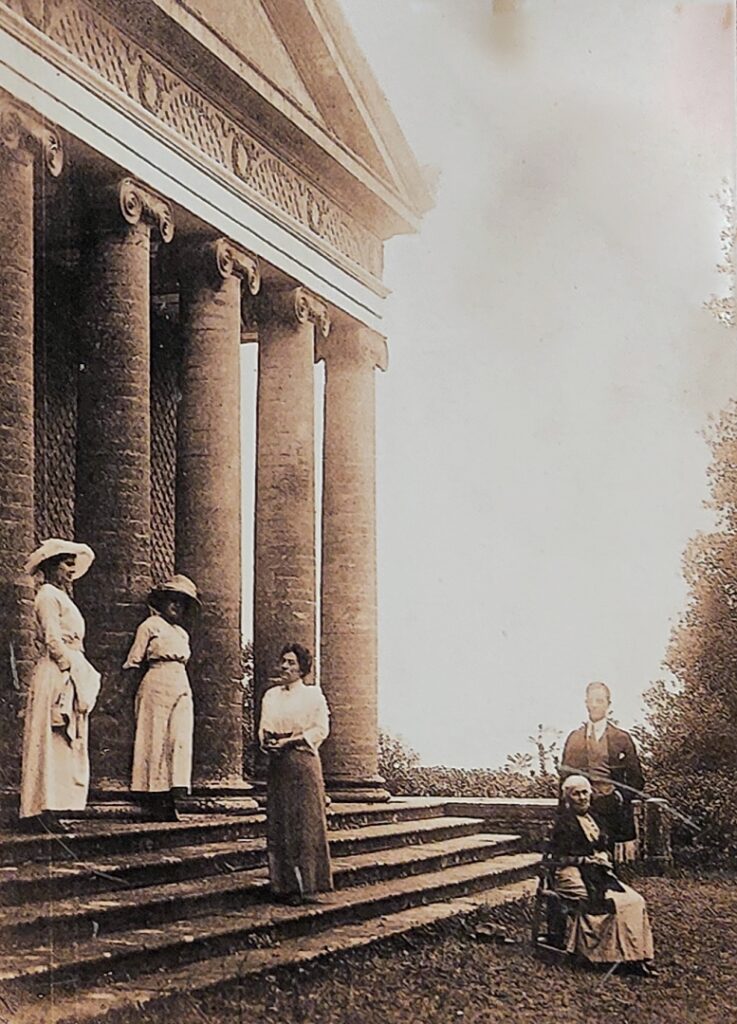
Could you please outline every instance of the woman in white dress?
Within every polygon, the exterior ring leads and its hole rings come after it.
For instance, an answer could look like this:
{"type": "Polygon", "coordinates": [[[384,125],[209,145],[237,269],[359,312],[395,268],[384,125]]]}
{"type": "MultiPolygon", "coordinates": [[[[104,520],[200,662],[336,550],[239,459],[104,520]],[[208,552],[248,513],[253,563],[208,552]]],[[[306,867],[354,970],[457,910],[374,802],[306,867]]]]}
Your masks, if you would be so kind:
{"type": "Polygon", "coordinates": [[[151,816],[157,820],[176,821],[179,817],[176,807],[176,799],[189,793],[191,782],[194,715],[192,693],[186,668],[191,652],[188,632],[182,624],[189,612],[200,605],[195,584],[180,573],[151,592],[148,602],[151,613],[139,626],[123,669],[146,668],[135,701],[136,727],[134,746],[131,790],[144,795],[151,816]]]}
{"type": "Polygon", "coordinates": [[[294,904],[317,901],[320,893],[333,889],[327,833],[324,785],[318,748],[329,733],[329,711],[324,695],[318,686],[305,684],[304,679],[310,672],[312,661],[310,653],[299,644],[289,644],[281,652],[281,685],[273,686],[264,694],[259,727],[259,740],[262,750],[269,755],[267,794],[267,853],[272,893],[278,900],[294,904]]]}
{"type": "Polygon", "coordinates": [[[19,817],[26,830],[62,832],[67,830],[56,812],[84,810],[87,801],[89,784],[88,719],[99,692],[100,676],[84,656],[85,621],[68,592],[71,583],[85,574],[94,560],[94,552],[86,545],[54,538],[47,540],[29,556],[24,569],[30,575],[40,574],[44,581],[36,595],[34,605],[37,635],[43,653],[35,666],[29,687],[25,710],[19,817]]]}

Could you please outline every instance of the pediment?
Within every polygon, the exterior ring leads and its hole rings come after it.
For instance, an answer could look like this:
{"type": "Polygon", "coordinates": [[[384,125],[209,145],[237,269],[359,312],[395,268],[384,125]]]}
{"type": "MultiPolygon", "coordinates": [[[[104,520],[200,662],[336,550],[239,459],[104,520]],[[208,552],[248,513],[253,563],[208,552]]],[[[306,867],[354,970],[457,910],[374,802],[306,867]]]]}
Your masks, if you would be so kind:
{"type": "Polygon", "coordinates": [[[416,213],[429,207],[429,197],[423,177],[394,117],[335,0],[188,0],[188,9],[283,96],[344,149],[354,156],[416,213]]]}
{"type": "Polygon", "coordinates": [[[273,85],[311,116],[322,121],[322,115],[288,50],[268,15],[262,0],[189,0],[188,7],[236,53],[248,63],[254,66],[273,85]]]}

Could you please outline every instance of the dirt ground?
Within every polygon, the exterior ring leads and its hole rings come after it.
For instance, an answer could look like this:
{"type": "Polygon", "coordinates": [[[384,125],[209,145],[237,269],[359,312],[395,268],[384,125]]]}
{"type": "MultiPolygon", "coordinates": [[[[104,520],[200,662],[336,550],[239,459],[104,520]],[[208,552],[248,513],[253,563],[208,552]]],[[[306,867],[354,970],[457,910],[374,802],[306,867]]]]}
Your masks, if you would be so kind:
{"type": "MultiPolygon", "coordinates": [[[[658,978],[645,979],[626,978],[541,962],[531,953],[527,914],[518,908],[502,925],[510,942],[480,941],[473,926],[456,926],[447,934],[409,939],[390,949],[377,949],[291,973],[279,973],[167,1009],[165,1022],[206,1021],[215,1024],[452,1024],[731,1024],[737,1020],[737,889],[733,879],[638,879],[634,884],[647,898],[656,939],[658,978]]],[[[138,1019],[164,1024],[161,1013],[155,1018],[141,1015],[138,1019]]]]}

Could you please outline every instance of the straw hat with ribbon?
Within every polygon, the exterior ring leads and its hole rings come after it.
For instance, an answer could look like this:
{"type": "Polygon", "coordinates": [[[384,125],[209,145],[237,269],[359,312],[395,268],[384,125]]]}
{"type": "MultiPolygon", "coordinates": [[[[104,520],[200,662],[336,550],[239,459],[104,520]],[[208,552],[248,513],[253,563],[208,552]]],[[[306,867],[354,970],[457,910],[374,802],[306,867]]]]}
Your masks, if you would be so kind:
{"type": "Polygon", "coordinates": [[[28,557],[23,571],[32,576],[43,563],[50,559],[61,556],[70,555],[74,556],[75,562],[72,579],[79,579],[87,572],[95,558],[94,552],[88,545],[65,540],[58,538],[48,538],[28,557]]]}
{"type": "Polygon", "coordinates": [[[164,583],[153,588],[150,595],[150,599],[162,598],[166,596],[183,596],[199,607],[201,603],[198,596],[196,586],[192,580],[182,574],[176,574],[164,583]]]}

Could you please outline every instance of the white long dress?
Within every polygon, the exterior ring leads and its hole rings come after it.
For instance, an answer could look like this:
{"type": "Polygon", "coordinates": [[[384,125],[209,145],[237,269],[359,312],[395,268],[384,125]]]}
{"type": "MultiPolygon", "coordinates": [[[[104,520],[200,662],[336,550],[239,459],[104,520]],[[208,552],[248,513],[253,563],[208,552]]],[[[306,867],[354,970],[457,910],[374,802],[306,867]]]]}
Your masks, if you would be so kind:
{"type": "Polygon", "coordinates": [[[166,792],[178,787],[189,790],[191,781],[194,717],[192,694],[186,668],[190,655],[189,635],[183,627],[170,623],[159,614],[151,614],[139,627],[124,665],[126,669],[146,665],[147,670],[139,686],[135,704],[136,722],[131,789],[135,792],[166,792]]]}
{"type": "Polygon", "coordinates": [[[99,688],[99,676],[83,655],[85,624],[81,613],[67,593],[54,585],[45,582],[39,589],[34,603],[37,634],[44,651],[34,670],[28,691],[24,723],[20,809],[20,817],[35,816],[46,810],[82,810],[86,806],[89,784],[88,717],[99,688]],[[75,673],[83,683],[83,674],[92,684],[92,693],[87,693],[84,705],[71,676],[75,673]]]}

